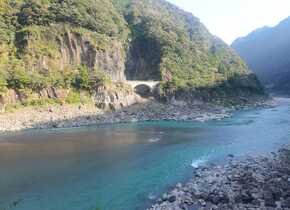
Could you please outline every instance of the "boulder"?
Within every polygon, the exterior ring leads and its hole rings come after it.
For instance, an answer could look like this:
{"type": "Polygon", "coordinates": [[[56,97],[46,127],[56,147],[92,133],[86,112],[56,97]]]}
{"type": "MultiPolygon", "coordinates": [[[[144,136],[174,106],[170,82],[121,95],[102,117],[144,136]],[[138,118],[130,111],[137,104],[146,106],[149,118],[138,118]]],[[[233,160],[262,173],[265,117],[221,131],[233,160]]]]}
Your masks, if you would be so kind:
{"type": "Polygon", "coordinates": [[[176,201],[176,196],[173,195],[169,197],[168,200],[171,204],[172,203],[176,201]]]}
{"type": "Polygon", "coordinates": [[[127,87],[125,88],[107,88],[103,86],[97,89],[94,96],[94,101],[97,107],[104,110],[109,111],[115,111],[132,105],[138,103],[142,101],[142,99],[139,95],[135,94],[133,90],[127,87]]]}

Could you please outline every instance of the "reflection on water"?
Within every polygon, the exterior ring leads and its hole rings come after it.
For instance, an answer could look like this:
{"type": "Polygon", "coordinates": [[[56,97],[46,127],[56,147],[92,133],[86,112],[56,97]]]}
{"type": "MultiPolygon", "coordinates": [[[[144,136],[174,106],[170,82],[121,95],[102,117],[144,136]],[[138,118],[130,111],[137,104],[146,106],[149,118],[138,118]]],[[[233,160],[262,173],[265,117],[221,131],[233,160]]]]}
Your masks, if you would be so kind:
{"type": "Polygon", "coordinates": [[[252,154],[261,154],[275,150],[285,143],[289,143],[289,133],[290,129],[289,116],[289,102],[285,101],[278,108],[272,109],[255,110],[240,112],[231,118],[220,121],[204,123],[169,122],[153,122],[112,125],[75,129],[67,129],[56,131],[33,131],[4,136],[0,137],[0,209],[39,210],[78,210],[83,209],[94,210],[98,208],[105,210],[125,210],[144,209],[149,199],[156,196],[167,188],[179,181],[188,178],[194,167],[207,162],[225,158],[229,154],[241,155],[252,154]]]}

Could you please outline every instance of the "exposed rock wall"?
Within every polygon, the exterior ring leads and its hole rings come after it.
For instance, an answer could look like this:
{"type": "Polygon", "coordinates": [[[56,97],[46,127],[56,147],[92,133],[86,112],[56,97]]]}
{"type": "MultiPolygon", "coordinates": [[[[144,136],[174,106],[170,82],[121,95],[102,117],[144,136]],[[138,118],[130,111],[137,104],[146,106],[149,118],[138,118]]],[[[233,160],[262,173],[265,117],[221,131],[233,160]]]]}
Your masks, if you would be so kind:
{"type": "Polygon", "coordinates": [[[0,94],[0,112],[4,112],[5,110],[5,106],[9,105],[13,105],[21,102],[25,102],[28,99],[32,99],[36,100],[43,99],[57,99],[61,102],[64,102],[70,92],[70,89],[66,89],[58,88],[50,87],[52,88],[46,88],[37,93],[33,93],[27,92],[28,93],[22,92],[18,92],[10,88],[7,92],[0,94]]]}
{"type": "Polygon", "coordinates": [[[104,50],[99,50],[91,43],[80,35],[76,33],[66,32],[62,38],[62,40],[59,40],[60,44],[60,54],[61,52],[60,67],[63,68],[68,65],[76,66],[82,64],[87,66],[91,69],[97,67],[103,70],[115,81],[120,81],[125,79],[124,70],[125,72],[125,59],[123,55],[123,47],[121,43],[117,41],[110,42],[108,47],[104,50]]]}
{"type": "Polygon", "coordinates": [[[108,89],[104,87],[100,87],[96,92],[94,96],[94,101],[97,107],[104,110],[113,111],[130,106],[134,104],[142,102],[143,100],[140,96],[135,93],[132,89],[128,88],[129,89],[123,88],[118,90],[117,88],[115,89],[108,89]]]}
{"type": "Polygon", "coordinates": [[[20,32],[17,35],[17,45],[18,53],[22,60],[24,61],[26,68],[37,72],[58,71],[62,71],[66,68],[77,69],[78,66],[83,65],[87,66],[91,70],[97,69],[103,71],[109,75],[113,81],[120,81],[125,80],[125,76],[126,48],[123,43],[119,40],[103,36],[97,33],[88,31],[82,32],[76,28],[61,24],[59,25],[54,25],[44,29],[43,27],[34,27],[37,29],[29,29],[28,33],[20,32]]]}

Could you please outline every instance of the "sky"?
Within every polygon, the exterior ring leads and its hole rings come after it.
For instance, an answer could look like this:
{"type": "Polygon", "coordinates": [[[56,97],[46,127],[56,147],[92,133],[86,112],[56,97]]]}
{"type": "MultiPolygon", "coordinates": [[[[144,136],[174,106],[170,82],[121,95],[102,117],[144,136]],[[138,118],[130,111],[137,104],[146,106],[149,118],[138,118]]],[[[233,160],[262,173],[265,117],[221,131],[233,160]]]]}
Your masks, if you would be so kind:
{"type": "Polygon", "coordinates": [[[204,23],[211,33],[221,38],[230,45],[236,38],[246,35],[256,29],[265,26],[275,26],[282,20],[290,16],[290,0],[166,0],[191,13],[200,19],[202,23],[204,23]]]}

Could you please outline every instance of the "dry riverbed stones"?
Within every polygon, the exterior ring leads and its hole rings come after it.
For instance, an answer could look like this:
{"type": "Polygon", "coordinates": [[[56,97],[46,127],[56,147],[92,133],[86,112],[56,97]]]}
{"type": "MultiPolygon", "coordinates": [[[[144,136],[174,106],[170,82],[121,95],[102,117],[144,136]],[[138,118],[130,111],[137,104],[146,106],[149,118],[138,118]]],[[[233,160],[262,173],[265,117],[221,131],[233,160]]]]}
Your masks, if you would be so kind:
{"type": "Polygon", "coordinates": [[[197,168],[194,172],[193,177],[189,182],[183,185],[179,184],[171,191],[163,195],[149,210],[209,210],[211,209],[226,210],[234,209],[239,210],[249,209],[274,210],[290,210],[290,150],[283,149],[267,158],[263,157],[251,158],[240,160],[234,160],[233,156],[229,156],[230,160],[225,165],[213,165],[206,167],[197,168]]]}

